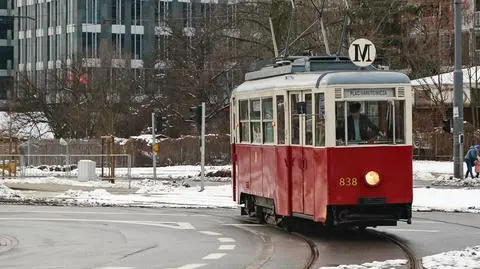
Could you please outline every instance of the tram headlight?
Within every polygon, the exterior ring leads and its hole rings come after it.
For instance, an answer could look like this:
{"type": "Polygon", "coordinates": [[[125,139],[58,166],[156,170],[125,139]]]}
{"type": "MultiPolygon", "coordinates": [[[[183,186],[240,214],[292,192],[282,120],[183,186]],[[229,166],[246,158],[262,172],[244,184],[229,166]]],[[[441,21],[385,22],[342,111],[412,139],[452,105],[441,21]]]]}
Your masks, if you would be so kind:
{"type": "Polygon", "coordinates": [[[373,171],[369,171],[365,176],[365,180],[367,184],[371,186],[375,186],[379,184],[380,180],[379,174],[377,172],[373,171]]]}

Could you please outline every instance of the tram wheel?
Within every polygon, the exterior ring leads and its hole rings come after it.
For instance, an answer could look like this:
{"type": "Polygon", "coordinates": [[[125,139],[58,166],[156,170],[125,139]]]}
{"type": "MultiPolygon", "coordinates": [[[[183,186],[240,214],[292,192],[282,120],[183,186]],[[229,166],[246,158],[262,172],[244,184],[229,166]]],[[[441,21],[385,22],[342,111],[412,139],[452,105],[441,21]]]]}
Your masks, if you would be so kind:
{"type": "Polygon", "coordinates": [[[257,220],[258,220],[260,224],[264,224],[265,222],[265,213],[263,212],[263,208],[260,206],[255,206],[255,216],[257,220]]]}

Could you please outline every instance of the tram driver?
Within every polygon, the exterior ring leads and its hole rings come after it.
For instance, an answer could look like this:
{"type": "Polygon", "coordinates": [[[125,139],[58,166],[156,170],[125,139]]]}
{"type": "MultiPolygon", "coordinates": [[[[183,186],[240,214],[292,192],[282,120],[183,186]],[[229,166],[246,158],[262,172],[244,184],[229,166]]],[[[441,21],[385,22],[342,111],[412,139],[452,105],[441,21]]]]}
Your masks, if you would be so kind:
{"type": "MultiPolygon", "coordinates": [[[[349,104],[349,110],[350,114],[347,118],[348,134],[348,140],[356,142],[370,141],[379,135],[384,135],[380,131],[378,127],[374,124],[372,122],[366,115],[361,113],[361,104],[357,102],[349,104]]],[[[337,138],[344,140],[344,127],[340,127],[337,131],[337,138]]]]}
{"type": "Polygon", "coordinates": [[[350,117],[349,115],[347,119],[348,127],[348,136],[349,140],[358,141],[356,142],[363,141],[368,141],[376,137],[380,132],[379,128],[374,124],[371,121],[365,114],[360,114],[361,107],[360,103],[356,102],[349,105],[350,117]]]}

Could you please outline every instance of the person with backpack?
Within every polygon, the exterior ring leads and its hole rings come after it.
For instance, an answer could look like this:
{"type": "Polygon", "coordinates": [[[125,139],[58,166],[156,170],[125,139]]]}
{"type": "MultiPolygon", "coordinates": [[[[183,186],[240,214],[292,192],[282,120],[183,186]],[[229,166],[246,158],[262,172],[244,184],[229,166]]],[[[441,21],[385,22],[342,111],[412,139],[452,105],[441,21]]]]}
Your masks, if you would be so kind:
{"type": "MultiPolygon", "coordinates": [[[[475,163],[480,156],[480,145],[476,145],[469,148],[465,156],[464,157],[464,162],[466,163],[467,167],[467,171],[465,177],[466,178],[468,178],[469,173],[471,176],[471,178],[474,178],[472,169],[475,165],[475,163]]],[[[479,177],[479,173],[477,172],[476,171],[476,175],[477,179],[479,177]]]]}

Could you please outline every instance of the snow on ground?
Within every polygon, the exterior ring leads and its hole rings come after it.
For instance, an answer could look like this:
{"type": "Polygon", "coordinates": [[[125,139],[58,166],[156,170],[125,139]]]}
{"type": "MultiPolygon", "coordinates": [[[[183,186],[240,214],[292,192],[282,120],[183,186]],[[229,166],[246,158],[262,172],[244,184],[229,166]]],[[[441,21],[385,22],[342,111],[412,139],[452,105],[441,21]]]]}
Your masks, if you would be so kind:
{"type": "Polygon", "coordinates": [[[415,188],[413,198],[413,208],[416,210],[431,210],[448,211],[471,212],[476,213],[480,212],[480,189],[446,189],[424,188],[415,188]]]}
{"type": "MultiPolygon", "coordinates": [[[[458,179],[453,178],[453,162],[443,161],[413,161],[413,174],[414,180],[420,180],[433,181],[432,184],[434,186],[440,186],[463,187],[480,187],[480,178],[476,178],[458,179]]],[[[466,172],[467,166],[463,162],[463,170],[465,174],[466,172]]]]}
{"type": "MultiPolygon", "coordinates": [[[[458,251],[451,251],[421,258],[422,260],[423,268],[428,269],[454,269],[463,268],[476,269],[480,268],[480,246],[474,246],[476,247],[471,247],[458,251]]],[[[399,267],[407,264],[407,260],[389,260],[382,262],[377,262],[365,263],[361,265],[341,265],[334,267],[320,267],[320,269],[382,269],[399,268],[399,267]]]]}
{"type": "Polygon", "coordinates": [[[0,198],[5,199],[20,199],[24,198],[20,191],[13,190],[4,185],[0,183],[0,198]]]}
{"type": "Polygon", "coordinates": [[[453,251],[447,252],[425,257],[422,259],[423,267],[426,269],[446,269],[469,268],[480,268],[480,245],[475,247],[471,247],[464,250],[458,251],[453,251]]]}
{"type": "Polygon", "coordinates": [[[365,263],[361,265],[341,265],[333,267],[320,267],[320,269],[389,269],[402,266],[406,264],[407,264],[407,260],[402,259],[398,259],[396,260],[389,260],[382,262],[376,261],[368,263],[365,263]]]}
{"type": "MultiPolygon", "coordinates": [[[[156,171],[157,173],[157,178],[190,178],[199,176],[201,171],[200,166],[188,165],[183,166],[179,166],[157,167],[156,171]]],[[[21,175],[25,175],[26,178],[31,177],[43,177],[47,176],[54,177],[76,177],[78,173],[77,169],[65,172],[59,171],[50,171],[52,167],[46,167],[45,169],[33,168],[28,168],[20,169],[19,174],[21,175]]],[[[153,178],[153,167],[132,167],[130,171],[131,178],[138,179],[153,178]]],[[[205,166],[205,174],[221,171],[230,171],[231,166],[205,166]]],[[[128,178],[128,168],[115,168],[115,176],[121,178],[128,178]]],[[[96,172],[97,176],[101,176],[101,168],[96,167],[96,172]]],[[[103,170],[108,174],[108,167],[103,170]]]]}
{"type": "Polygon", "coordinates": [[[63,202],[70,205],[78,205],[82,206],[89,205],[116,206],[135,206],[158,207],[171,207],[194,208],[234,208],[238,206],[231,198],[231,185],[225,185],[221,186],[207,186],[201,193],[197,187],[187,188],[183,187],[155,193],[151,192],[147,195],[130,194],[126,195],[113,195],[102,189],[97,189],[91,192],[85,191],[70,190],[54,198],[49,199],[49,201],[58,202],[63,202]]]}

